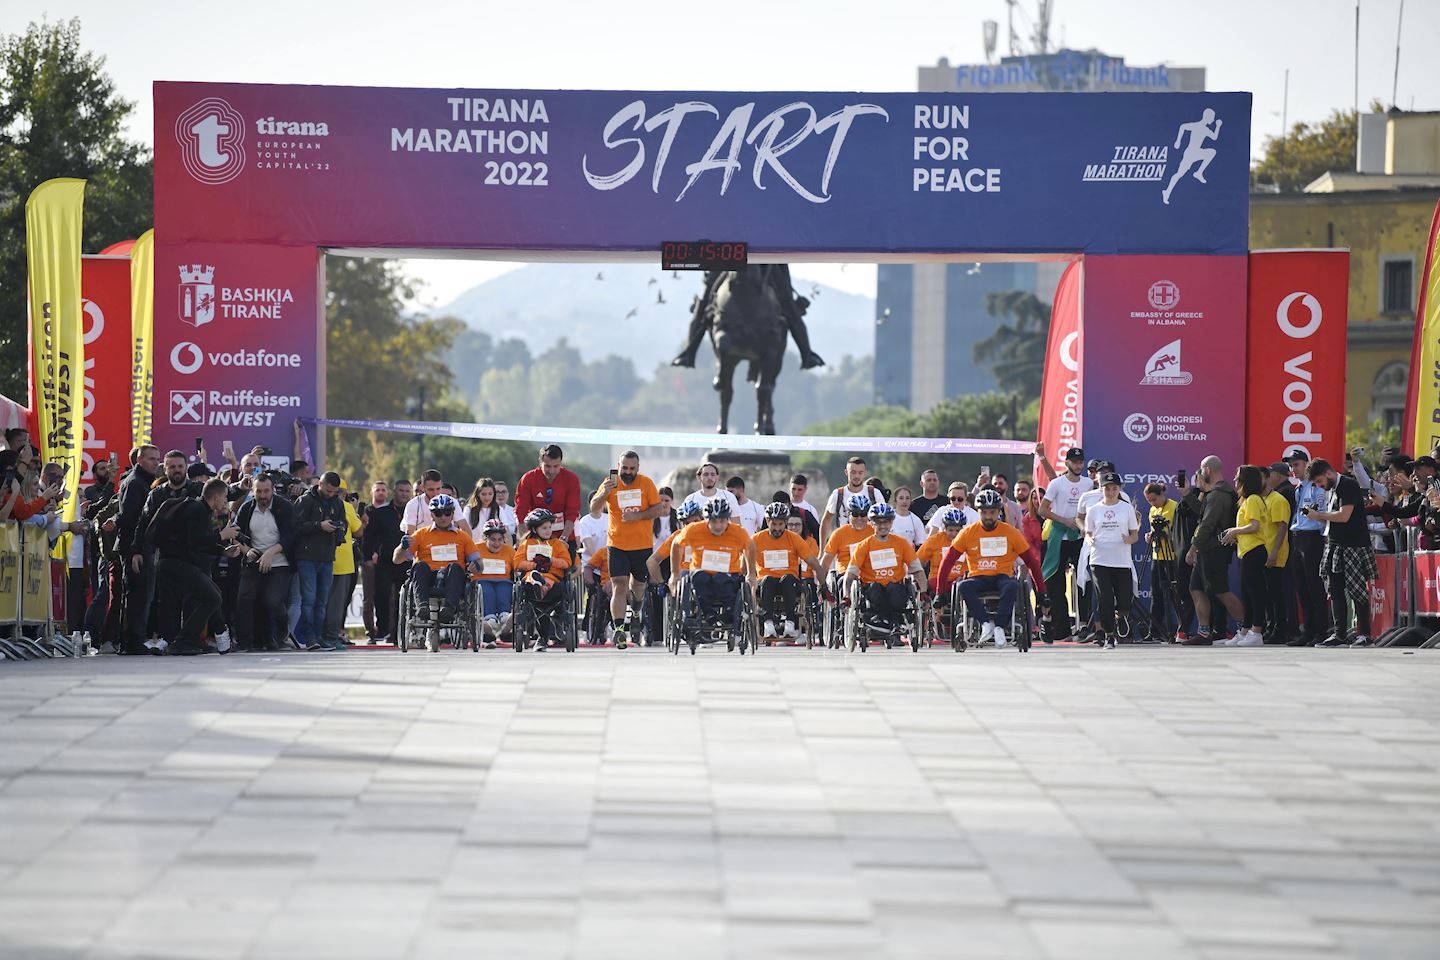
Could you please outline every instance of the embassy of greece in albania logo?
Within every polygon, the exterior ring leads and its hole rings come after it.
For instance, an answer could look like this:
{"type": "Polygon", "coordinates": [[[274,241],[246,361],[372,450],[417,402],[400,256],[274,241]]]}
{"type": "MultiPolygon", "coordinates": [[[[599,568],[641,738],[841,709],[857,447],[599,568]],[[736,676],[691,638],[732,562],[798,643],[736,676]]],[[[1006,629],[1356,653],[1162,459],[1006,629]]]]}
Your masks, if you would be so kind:
{"type": "Polygon", "coordinates": [[[201,100],[180,114],[174,127],[183,166],[189,174],[201,183],[216,185],[235,179],[246,168],[267,173],[322,173],[330,170],[330,162],[325,150],[325,140],[330,134],[327,121],[293,120],[267,116],[249,122],[225,100],[212,97],[201,100]],[[247,127],[253,127],[254,143],[247,151],[247,127]]]}

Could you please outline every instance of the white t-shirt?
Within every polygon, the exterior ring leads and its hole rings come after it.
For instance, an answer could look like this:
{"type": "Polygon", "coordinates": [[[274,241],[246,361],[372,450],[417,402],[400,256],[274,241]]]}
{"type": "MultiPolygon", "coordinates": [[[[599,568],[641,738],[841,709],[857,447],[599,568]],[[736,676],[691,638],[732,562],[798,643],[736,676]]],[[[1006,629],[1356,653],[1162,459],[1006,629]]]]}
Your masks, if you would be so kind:
{"type": "Polygon", "coordinates": [[[667,512],[659,517],[659,531],[654,535],[653,542],[655,548],[658,548],[663,541],[673,532],[670,520],[670,516],[667,512]]]}
{"type": "Polygon", "coordinates": [[[1076,518],[1081,495],[1093,489],[1095,484],[1085,475],[1076,480],[1070,480],[1066,474],[1048,483],[1043,499],[1051,504],[1050,510],[1055,516],[1070,519],[1076,518]]]}
{"type": "Polygon", "coordinates": [[[975,509],[968,505],[958,508],[946,506],[934,512],[927,526],[927,530],[931,532],[939,531],[944,529],[943,517],[951,509],[960,509],[965,517],[965,524],[968,525],[979,521],[979,514],[975,509]]]}
{"type": "Polygon", "coordinates": [[[1139,524],[1132,506],[1124,502],[1108,505],[1101,502],[1090,506],[1086,513],[1084,528],[1091,541],[1090,565],[1111,568],[1132,569],[1132,556],[1131,545],[1124,542],[1124,536],[1133,531],[1138,531],[1139,524]]]}
{"type": "MultiPolygon", "coordinates": [[[[429,509],[428,502],[422,493],[417,493],[406,505],[402,522],[402,530],[413,533],[415,529],[432,523],[433,519],[429,509]]],[[[468,508],[462,505],[457,510],[455,516],[455,526],[466,532],[472,532],[466,513],[468,508]]]]}
{"type": "MultiPolygon", "coordinates": [[[[1081,494],[1077,504],[1077,516],[1088,512],[1091,507],[1103,501],[1104,497],[1103,490],[1099,488],[1093,488],[1081,494]]],[[[1119,497],[1122,502],[1133,504],[1127,494],[1122,490],[1119,497]]]]}
{"type": "Polygon", "coordinates": [[[927,536],[927,529],[920,517],[913,513],[902,515],[896,514],[891,531],[896,535],[907,540],[917,548],[923,544],[927,536]]]}
{"type": "Polygon", "coordinates": [[[607,544],[608,532],[608,518],[603,512],[597,517],[587,512],[575,525],[574,531],[581,563],[607,544]]]}
{"type": "Polygon", "coordinates": [[[714,493],[708,495],[699,489],[686,497],[683,503],[689,504],[693,503],[702,509],[715,499],[722,499],[729,503],[732,513],[732,517],[738,516],[740,507],[734,495],[727,490],[717,487],[714,493]]]}
{"type": "Polygon", "coordinates": [[[753,499],[747,499],[746,503],[736,506],[734,516],[744,529],[752,535],[760,530],[765,524],[764,507],[753,499]]]}
{"type": "MultiPolygon", "coordinates": [[[[505,525],[509,536],[510,542],[515,543],[518,524],[518,518],[517,513],[514,507],[507,504],[500,507],[500,518],[505,525]]],[[[557,524],[560,528],[563,532],[563,524],[557,524]]]]}
{"type": "Polygon", "coordinates": [[[843,522],[848,519],[849,515],[847,503],[851,497],[864,494],[869,496],[872,503],[882,503],[886,502],[883,494],[878,490],[869,486],[864,486],[861,491],[851,491],[848,486],[836,487],[827,498],[825,512],[833,515],[838,523],[843,522]]]}
{"type": "Polygon", "coordinates": [[[818,510],[811,504],[808,501],[802,500],[797,504],[792,502],[792,506],[797,506],[806,511],[816,520],[817,524],[821,521],[821,516],[818,510]]]}

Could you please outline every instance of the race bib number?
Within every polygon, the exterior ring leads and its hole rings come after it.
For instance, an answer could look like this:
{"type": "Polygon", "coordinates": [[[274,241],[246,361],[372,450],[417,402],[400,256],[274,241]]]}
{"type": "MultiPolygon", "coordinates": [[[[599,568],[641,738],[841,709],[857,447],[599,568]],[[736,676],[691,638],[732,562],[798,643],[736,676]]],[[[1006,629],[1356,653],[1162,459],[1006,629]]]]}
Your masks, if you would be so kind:
{"type": "Polygon", "coordinates": [[[693,561],[693,549],[687,546],[683,551],[683,558],[682,562],[683,566],[688,567],[692,565],[693,561]]]}
{"type": "Polygon", "coordinates": [[[981,557],[991,558],[1004,556],[1007,552],[1008,546],[1008,540],[1004,537],[981,537],[979,544],[981,557]]]}
{"type": "Polygon", "coordinates": [[[727,551],[715,550],[702,550],[700,569],[704,571],[724,573],[730,570],[730,555],[727,551]]]}
{"type": "Polygon", "coordinates": [[[438,544],[432,546],[430,552],[431,560],[438,562],[458,562],[458,548],[456,544],[452,543],[438,544]]]}
{"type": "Polygon", "coordinates": [[[553,552],[549,544],[531,544],[527,546],[526,560],[532,561],[538,556],[551,557],[553,552]]]}
{"type": "Polygon", "coordinates": [[[790,555],[788,551],[782,550],[763,550],[763,566],[768,570],[787,570],[790,564],[790,555]]]}
{"type": "Polygon", "coordinates": [[[892,548],[891,549],[873,550],[870,554],[870,561],[873,568],[877,571],[892,569],[897,565],[896,551],[892,548]]]}
{"type": "Polygon", "coordinates": [[[506,560],[501,559],[482,558],[482,575],[504,575],[508,572],[506,560]]]}
{"type": "Polygon", "coordinates": [[[616,493],[617,503],[622,511],[630,508],[639,509],[642,507],[643,497],[643,490],[618,490],[616,493]]]}

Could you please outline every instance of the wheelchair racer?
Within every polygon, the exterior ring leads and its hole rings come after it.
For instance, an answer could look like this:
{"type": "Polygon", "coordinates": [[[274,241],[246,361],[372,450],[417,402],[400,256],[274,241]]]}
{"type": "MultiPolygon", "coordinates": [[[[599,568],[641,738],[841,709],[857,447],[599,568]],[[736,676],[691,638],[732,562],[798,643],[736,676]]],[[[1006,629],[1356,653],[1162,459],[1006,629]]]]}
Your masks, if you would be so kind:
{"type": "Polygon", "coordinates": [[[525,518],[526,536],[516,545],[516,569],[520,574],[519,588],[522,597],[534,606],[538,632],[537,652],[543,652],[551,641],[557,640],[551,615],[565,598],[567,586],[563,578],[570,565],[569,545],[555,531],[556,515],[542,508],[531,511],[525,518]]]}
{"type": "Polygon", "coordinates": [[[760,581],[758,589],[757,604],[763,618],[763,638],[798,637],[797,603],[802,589],[799,577],[801,561],[810,569],[820,569],[820,561],[811,543],[786,528],[794,507],[786,502],[772,502],[765,507],[766,527],[752,536],[760,581]]]}
{"type": "MultiPolygon", "coordinates": [[[[456,612],[462,604],[467,581],[465,562],[474,570],[479,571],[480,553],[469,534],[455,525],[456,500],[446,494],[437,494],[430,502],[431,524],[419,528],[412,534],[404,535],[392,555],[392,563],[414,561],[411,573],[418,617],[423,622],[453,623],[456,612]],[[442,596],[432,596],[436,591],[442,596]]],[[[427,641],[431,653],[439,649],[439,634],[432,629],[427,641]]]]}
{"type": "Polygon", "coordinates": [[[869,507],[868,515],[874,531],[872,536],[858,543],[851,552],[844,580],[845,595],[841,601],[843,606],[849,606],[849,590],[857,580],[862,584],[861,593],[871,624],[892,630],[900,623],[911,598],[906,583],[907,574],[913,582],[921,602],[927,596],[928,587],[923,568],[913,546],[906,537],[891,534],[896,511],[887,503],[877,503],[869,507]]]}
{"type": "Polygon", "coordinates": [[[515,571],[515,551],[507,542],[509,531],[503,519],[494,516],[483,524],[483,542],[480,546],[479,572],[474,578],[479,585],[484,613],[482,628],[484,647],[494,649],[496,640],[509,629],[512,617],[513,597],[513,579],[515,571]]]}
{"type": "Polygon", "coordinates": [[[968,567],[968,576],[960,582],[959,590],[971,617],[982,624],[980,642],[994,638],[996,646],[1006,646],[1006,628],[1012,621],[1014,606],[1019,593],[1019,583],[1012,574],[1016,562],[1030,547],[1022,532],[1000,519],[1003,508],[1003,499],[997,490],[985,489],[976,494],[975,505],[980,515],[979,521],[968,525],[954,538],[940,565],[939,578],[943,581],[962,556],[968,567]],[[999,599],[993,623],[981,597],[986,591],[998,594],[999,599]]]}
{"type": "MultiPolygon", "coordinates": [[[[670,580],[671,560],[671,549],[677,539],[689,525],[702,519],[704,507],[687,499],[676,510],[676,518],[679,525],[656,549],[646,562],[651,584],[664,585],[670,580]]],[[[682,571],[688,569],[691,557],[691,550],[687,546],[683,553],[682,571]]]]}
{"type": "Polygon", "coordinates": [[[946,550],[966,525],[965,514],[958,508],[949,508],[941,511],[942,529],[932,533],[918,551],[918,557],[928,573],[935,609],[940,610],[948,609],[951,590],[954,582],[966,574],[966,561],[963,555],[942,583],[940,576],[941,566],[946,550]]]}
{"type": "Polygon", "coordinates": [[[829,602],[836,603],[837,595],[844,592],[840,589],[839,580],[850,565],[851,552],[855,545],[870,537],[874,532],[866,520],[873,503],[867,495],[859,494],[849,498],[846,504],[849,514],[849,523],[838,527],[832,532],[826,542],[825,552],[821,559],[821,568],[831,571],[826,583],[824,597],[829,602]]]}
{"type": "Polygon", "coordinates": [[[741,524],[731,522],[732,511],[728,502],[717,498],[704,506],[705,523],[687,526],[671,545],[671,590],[678,590],[685,548],[690,548],[690,583],[694,601],[694,609],[709,626],[718,627],[728,623],[738,627],[740,612],[739,594],[742,582],[747,578],[754,584],[755,550],[753,541],[741,524]]]}

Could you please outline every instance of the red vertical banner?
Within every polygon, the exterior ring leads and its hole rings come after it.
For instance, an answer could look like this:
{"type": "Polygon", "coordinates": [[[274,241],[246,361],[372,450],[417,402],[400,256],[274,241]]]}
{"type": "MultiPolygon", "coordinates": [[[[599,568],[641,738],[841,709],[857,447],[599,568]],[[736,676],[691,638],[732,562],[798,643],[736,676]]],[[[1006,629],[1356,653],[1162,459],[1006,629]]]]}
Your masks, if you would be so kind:
{"type": "Polygon", "coordinates": [[[130,448],[131,304],[129,256],[87,256],[83,258],[81,279],[84,347],[84,423],[81,482],[90,484],[93,464],[114,452],[123,464],[130,448]]]}
{"type": "Polygon", "coordinates": [[[1345,368],[1349,253],[1343,250],[1281,250],[1252,252],[1249,257],[1246,446],[1246,462],[1258,464],[1273,463],[1294,447],[1302,447],[1311,458],[1324,457],[1337,464],[1343,457],[1345,433],[1345,368]]]}
{"type": "MultiPolygon", "coordinates": [[[[1082,314],[1084,269],[1082,260],[1075,260],[1067,266],[1060,279],[1053,301],[1042,386],[1038,425],[1038,440],[1044,444],[1046,454],[1052,465],[1062,458],[1066,447],[1081,445],[1083,330],[1082,314]]],[[[1033,474],[1038,484],[1044,475],[1036,462],[1033,474]]]]}

